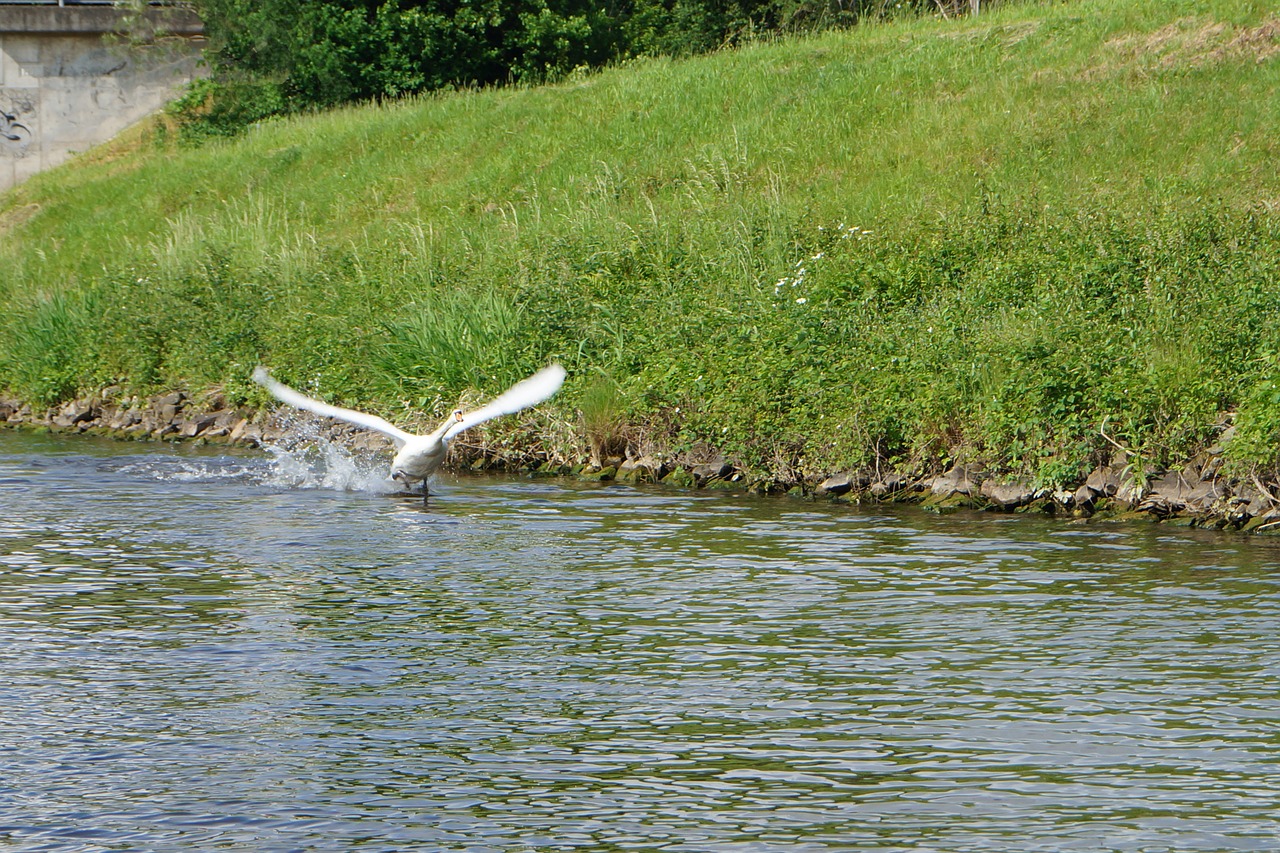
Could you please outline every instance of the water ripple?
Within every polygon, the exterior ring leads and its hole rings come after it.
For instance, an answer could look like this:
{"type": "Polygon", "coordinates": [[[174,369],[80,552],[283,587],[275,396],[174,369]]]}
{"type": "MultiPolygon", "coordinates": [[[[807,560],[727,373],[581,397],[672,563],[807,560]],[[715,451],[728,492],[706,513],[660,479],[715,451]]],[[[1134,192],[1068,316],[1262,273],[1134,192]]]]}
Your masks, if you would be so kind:
{"type": "Polygon", "coordinates": [[[831,851],[1275,850],[1280,840],[1276,719],[1280,718],[1280,561],[1269,543],[1143,528],[1074,528],[987,516],[948,517],[626,487],[520,480],[443,478],[430,507],[371,485],[383,470],[297,448],[280,457],[97,444],[0,433],[0,756],[0,848],[61,851],[134,849],[831,851]]]}

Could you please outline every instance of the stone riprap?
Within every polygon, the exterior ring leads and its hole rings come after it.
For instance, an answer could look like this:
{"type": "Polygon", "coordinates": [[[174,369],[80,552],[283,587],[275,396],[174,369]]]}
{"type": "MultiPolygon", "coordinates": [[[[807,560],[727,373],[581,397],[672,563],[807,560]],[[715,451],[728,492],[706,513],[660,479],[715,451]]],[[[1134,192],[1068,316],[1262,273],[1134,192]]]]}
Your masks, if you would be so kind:
{"type": "MultiPolygon", "coordinates": [[[[1224,450],[1235,429],[1226,424],[1216,444],[1172,470],[1142,471],[1121,452],[1107,465],[1100,465],[1074,486],[1038,487],[1027,479],[990,472],[979,465],[959,463],[940,473],[913,475],[896,471],[842,471],[809,483],[754,478],[704,447],[699,455],[667,455],[653,451],[587,461],[587,450],[580,460],[527,448],[503,455],[483,443],[456,443],[451,450],[450,467],[522,471],[534,476],[574,476],[588,480],[662,484],[684,488],[728,489],[756,494],[786,493],[801,497],[847,503],[914,503],[936,512],[976,509],[1052,515],[1078,521],[1147,521],[1263,533],[1280,533],[1280,486],[1223,474],[1224,450]]],[[[42,411],[17,401],[0,399],[0,424],[59,432],[92,434],[124,439],[219,442],[253,447],[291,443],[295,426],[290,412],[272,413],[228,406],[216,397],[198,399],[181,390],[149,397],[126,396],[117,388],[106,388],[98,394],[42,411]]],[[[359,452],[390,452],[391,444],[383,436],[326,419],[311,419],[316,435],[359,452]]]]}

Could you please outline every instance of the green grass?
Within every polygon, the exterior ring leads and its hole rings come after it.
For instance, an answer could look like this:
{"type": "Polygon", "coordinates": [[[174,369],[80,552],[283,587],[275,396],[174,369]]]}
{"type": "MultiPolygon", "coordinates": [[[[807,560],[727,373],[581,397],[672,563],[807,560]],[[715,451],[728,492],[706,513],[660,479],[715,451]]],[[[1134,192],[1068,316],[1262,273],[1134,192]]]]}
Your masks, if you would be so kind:
{"type": "Polygon", "coordinates": [[[232,399],[260,400],[247,378],[256,363],[341,401],[401,418],[449,405],[470,389],[492,392],[555,357],[572,373],[554,409],[584,447],[616,433],[678,451],[717,448],[746,469],[783,481],[884,461],[910,468],[970,457],[1054,482],[1111,452],[1098,427],[1156,464],[1176,462],[1210,439],[1224,412],[1239,414],[1238,463],[1273,466],[1280,443],[1280,169],[1280,19],[1267,3],[1245,0],[1086,0],[1077,3],[1009,5],[975,19],[902,21],[678,61],[646,60],[549,87],[462,92],[264,123],[237,140],[186,151],[166,144],[153,129],[34,179],[1,200],[0,386],[42,404],[113,382],[139,390],[219,387],[232,399]]]}

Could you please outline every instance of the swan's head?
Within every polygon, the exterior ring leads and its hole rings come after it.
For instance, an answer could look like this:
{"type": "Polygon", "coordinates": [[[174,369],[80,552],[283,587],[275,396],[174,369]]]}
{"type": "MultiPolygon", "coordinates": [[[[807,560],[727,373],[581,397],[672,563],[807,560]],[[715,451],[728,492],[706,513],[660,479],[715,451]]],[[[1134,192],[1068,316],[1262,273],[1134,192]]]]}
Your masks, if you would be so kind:
{"type": "Polygon", "coordinates": [[[460,409],[455,409],[452,413],[455,422],[461,422],[463,419],[463,411],[460,409]]]}

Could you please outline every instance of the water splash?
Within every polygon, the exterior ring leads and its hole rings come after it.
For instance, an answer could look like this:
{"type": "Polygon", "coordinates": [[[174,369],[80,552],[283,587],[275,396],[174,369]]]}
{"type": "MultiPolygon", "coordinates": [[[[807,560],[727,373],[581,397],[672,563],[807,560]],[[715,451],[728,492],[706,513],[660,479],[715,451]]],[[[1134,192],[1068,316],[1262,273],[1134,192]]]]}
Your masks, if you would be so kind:
{"type": "Polygon", "coordinates": [[[302,414],[283,415],[282,423],[285,429],[280,439],[263,445],[263,449],[272,455],[272,463],[261,482],[275,487],[329,489],[383,494],[402,491],[404,487],[388,478],[388,460],[382,456],[354,451],[327,434],[328,422],[302,414]]]}
{"type": "Polygon", "coordinates": [[[354,450],[332,435],[326,422],[307,416],[287,416],[278,421],[283,428],[280,438],[262,445],[270,458],[223,455],[149,455],[99,463],[99,470],[117,472],[131,477],[165,483],[195,484],[234,483],[283,489],[320,489],[381,494],[403,491],[403,486],[389,479],[388,456],[379,452],[354,450]]]}
{"type": "Polygon", "coordinates": [[[400,485],[389,479],[387,461],[353,453],[343,446],[328,439],[313,439],[299,444],[263,446],[273,457],[272,464],[262,482],[267,485],[292,488],[311,488],[378,493],[389,493],[404,490],[400,485]]]}

